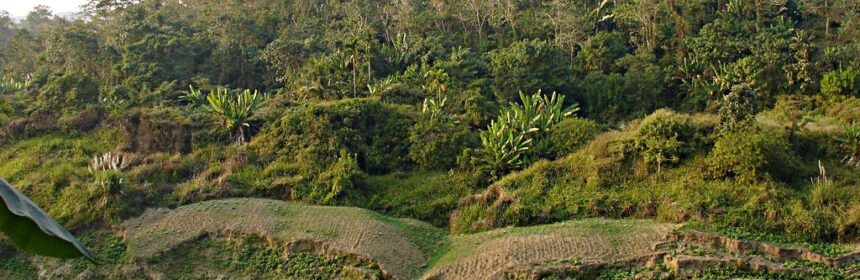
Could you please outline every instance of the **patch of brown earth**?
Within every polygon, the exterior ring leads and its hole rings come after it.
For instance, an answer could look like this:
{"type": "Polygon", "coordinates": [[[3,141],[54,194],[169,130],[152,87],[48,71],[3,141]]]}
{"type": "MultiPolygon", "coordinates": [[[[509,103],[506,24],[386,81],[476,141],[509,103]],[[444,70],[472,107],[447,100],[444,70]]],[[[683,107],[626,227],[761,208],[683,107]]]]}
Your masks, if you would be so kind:
{"type": "MultiPolygon", "coordinates": [[[[174,210],[156,209],[147,210],[141,217],[126,221],[123,225],[131,256],[138,258],[148,258],[168,251],[178,245],[208,234],[227,232],[256,235],[286,241],[306,240],[324,243],[333,250],[359,256],[366,256],[378,263],[385,273],[399,279],[415,279],[430,256],[408,239],[410,235],[399,226],[381,221],[376,213],[358,208],[313,206],[266,199],[225,199],[198,203],[180,207],[174,210]]],[[[404,224],[430,227],[419,222],[407,221],[404,224]]]]}
{"type": "Polygon", "coordinates": [[[680,226],[675,224],[668,224],[645,220],[626,220],[589,219],[555,224],[523,228],[507,228],[469,235],[452,236],[451,250],[438,261],[434,268],[425,275],[425,279],[494,279],[505,278],[506,270],[513,269],[519,265],[525,265],[553,260],[574,258],[589,261],[607,262],[655,253],[651,248],[653,244],[659,241],[669,232],[680,226]]]}

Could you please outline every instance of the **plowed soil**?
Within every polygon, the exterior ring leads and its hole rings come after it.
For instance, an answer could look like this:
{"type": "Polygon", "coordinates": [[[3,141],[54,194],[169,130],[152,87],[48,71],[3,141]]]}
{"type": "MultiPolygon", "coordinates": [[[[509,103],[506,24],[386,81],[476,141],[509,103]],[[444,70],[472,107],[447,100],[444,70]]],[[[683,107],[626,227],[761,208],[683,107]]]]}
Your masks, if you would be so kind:
{"type": "Polygon", "coordinates": [[[591,219],[531,227],[501,229],[470,235],[445,236],[443,231],[419,221],[384,217],[374,212],[358,208],[314,206],[264,199],[229,199],[197,203],[172,210],[150,209],[142,216],[123,223],[130,252],[133,257],[146,258],[167,253],[172,249],[206,234],[225,232],[252,234],[285,241],[296,240],[312,240],[326,243],[336,250],[370,257],[392,276],[401,279],[435,278],[440,279],[487,279],[500,278],[503,268],[515,265],[563,259],[598,260],[606,261],[649,254],[651,246],[679,225],[642,220],[623,220],[591,219]]]}
{"type": "Polygon", "coordinates": [[[451,236],[451,247],[456,248],[447,252],[424,277],[435,279],[497,279],[503,277],[502,272],[504,268],[516,265],[566,259],[576,259],[584,261],[609,261],[645,255],[652,253],[651,246],[680,225],[659,223],[643,220],[624,220],[589,219],[541,226],[500,229],[476,234],[451,236]]]}
{"type": "Polygon", "coordinates": [[[441,231],[421,222],[410,220],[401,220],[382,217],[374,212],[357,208],[312,206],[267,199],[228,199],[226,200],[208,201],[180,207],[174,210],[156,209],[147,210],[141,217],[123,223],[130,252],[133,257],[146,258],[166,252],[180,244],[187,242],[208,233],[227,232],[250,234],[285,240],[311,240],[325,242],[337,250],[370,257],[391,275],[400,279],[416,279],[431,255],[420,247],[422,235],[416,233],[424,231],[441,231]]]}

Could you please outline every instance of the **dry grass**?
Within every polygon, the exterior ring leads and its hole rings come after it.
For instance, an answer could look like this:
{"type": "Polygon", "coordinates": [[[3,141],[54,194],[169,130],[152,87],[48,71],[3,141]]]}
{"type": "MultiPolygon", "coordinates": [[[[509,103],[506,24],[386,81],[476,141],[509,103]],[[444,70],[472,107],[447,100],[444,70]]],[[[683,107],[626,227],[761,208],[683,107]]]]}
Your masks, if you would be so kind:
{"type": "Polygon", "coordinates": [[[373,212],[357,208],[312,206],[267,199],[225,199],[198,203],[181,207],[174,210],[154,209],[147,210],[141,217],[127,221],[123,224],[131,256],[139,258],[147,258],[169,251],[179,245],[205,234],[226,231],[256,235],[288,241],[293,240],[315,240],[328,243],[335,249],[372,258],[390,274],[400,279],[415,279],[431,256],[410,240],[411,234],[406,227],[431,228],[415,220],[396,224],[384,222],[373,212]]]}

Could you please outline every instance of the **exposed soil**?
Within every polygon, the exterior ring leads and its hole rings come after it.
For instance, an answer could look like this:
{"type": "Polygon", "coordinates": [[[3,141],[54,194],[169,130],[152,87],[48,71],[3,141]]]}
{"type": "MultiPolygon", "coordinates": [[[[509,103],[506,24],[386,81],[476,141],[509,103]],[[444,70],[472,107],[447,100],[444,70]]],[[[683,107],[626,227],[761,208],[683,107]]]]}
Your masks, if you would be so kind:
{"type": "Polygon", "coordinates": [[[283,240],[313,240],[327,243],[335,250],[352,254],[367,256],[376,261],[386,273],[399,279],[415,279],[431,256],[409,238],[418,238],[407,229],[424,227],[430,229],[429,225],[414,221],[409,221],[398,224],[383,221],[377,213],[357,208],[312,206],[267,199],[229,199],[203,202],[181,207],[174,210],[156,209],[147,210],[141,217],[123,222],[131,257],[146,258],[167,252],[181,244],[210,233],[227,232],[250,234],[283,240]]]}
{"type": "Polygon", "coordinates": [[[533,227],[500,229],[476,234],[455,236],[451,237],[452,249],[437,262],[434,269],[425,274],[424,278],[433,279],[493,279],[504,278],[506,268],[535,263],[540,263],[553,260],[576,259],[588,261],[609,261],[651,254],[655,252],[652,248],[653,244],[660,241],[668,233],[680,225],[641,220],[624,220],[588,219],[533,227]]]}
{"type": "MultiPolygon", "coordinates": [[[[378,265],[382,278],[411,279],[494,279],[593,278],[612,269],[632,269],[639,271],[636,278],[691,277],[713,269],[817,277],[822,276],[821,267],[852,277],[860,276],[860,251],[835,258],[828,258],[800,248],[785,248],[765,243],[739,240],[697,232],[673,232],[681,225],[645,220],[588,219],[538,226],[500,229],[474,234],[448,236],[441,230],[419,221],[386,217],[364,209],[345,207],[311,206],[276,200],[247,198],[208,201],[181,207],[174,210],[150,209],[140,217],[126,221],[123,225],[130,256],[142,260],[160,256],[169,258],[186,251],[202,238],[235,234],[260,236],[287,249],[285,253],[310,252],[323,256],[349,256],[359,263],[378,265]]],[[[371,275],[358,268],[358,275],[371,275]]],[[[216,267],[211,275],[221,275],[216,267]]]]}

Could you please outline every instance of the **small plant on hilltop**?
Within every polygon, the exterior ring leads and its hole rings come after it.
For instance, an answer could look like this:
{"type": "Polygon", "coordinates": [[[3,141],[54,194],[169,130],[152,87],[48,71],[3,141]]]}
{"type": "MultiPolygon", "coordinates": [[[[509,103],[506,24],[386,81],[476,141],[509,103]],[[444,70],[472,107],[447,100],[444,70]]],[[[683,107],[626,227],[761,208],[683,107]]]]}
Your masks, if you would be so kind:
{"type": "MultiPolygon", "coordinates": [[[[264,95],[259,94],[256,90],[252,93],[247,89],[241,93],[233,95],[226,88],[218,88],[216,91],[212,92],[205,97],[209,104],[204,108],[215,115],[220,119],[223,126],[230,130],[235,142],[241,145],[247,141],[246,127],[250,127],[250,122],[253,120],[257,110],[264,104],[264,95]]],[[[192,93],[185,96],[189,99],[194,99],[199,100],[202,96],[199,92],[195,93],[191,87],[192,93]]]]}
{"type": "Polygon", "coordinates": [[[856,121],[852,121],[851,125],[845,124],[842,125],[843,130],[843,134],[838,136],[834,137],[835,140],[841,143],[841,147],[849,153],[843,158],[842,162],[849,166],[860,166],[860,126],[857,125],[856,121]]]}

